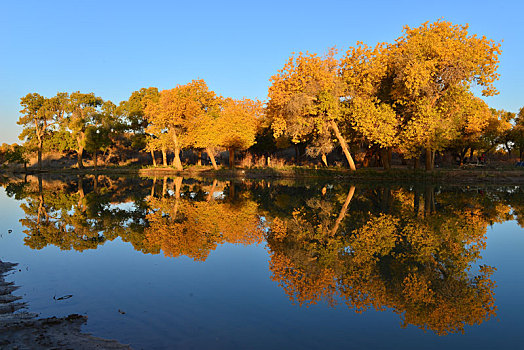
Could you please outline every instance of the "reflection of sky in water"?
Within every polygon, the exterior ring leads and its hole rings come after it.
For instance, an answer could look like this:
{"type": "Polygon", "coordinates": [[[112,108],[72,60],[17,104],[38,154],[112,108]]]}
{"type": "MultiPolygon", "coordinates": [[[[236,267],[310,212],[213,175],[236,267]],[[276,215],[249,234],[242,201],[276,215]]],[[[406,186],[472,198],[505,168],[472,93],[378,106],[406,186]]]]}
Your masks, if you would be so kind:
{"type": "MultiPolygon", "coordinates": [[[[488,227],[487,249],[482,252],[483,259],[480,263],[491,265],[497,268],[493,278],[496,282],[495,296],[498,309],[496,318],[477,326],[467,327],[465,335],[457,334],[439,338],[431,332],[424,332],[412,326],[402,330],[399,316],[390,311],[380,312],[370,310],[358,315],[343,305],[331,308],[324,304],[301,307],[292,304],[276,282],[271,281],[268,266],[268,253],[264,244],[246,246],[234,244],[224,244],[211,251],[205,262],[196,262],[186,257],[166,258],[162,254],[152,255],[135,251],[130,243],[123,243],[120,238],[106,242],[95,250],[77,251],[60,251],[56,246],[48,246],[40,250],[32,250],[23,244],[24,235],[18,219],[24,215],[17,202],[0,190],[0,259],[20,263],[19,271],[7,277],[21,287],[15,294],[24,296],[31,310],[45,316],[61,316],[73,313],[88,314],[89,320],[84,329],[98,336],[117,339],[124,343],[132,343],[135,347],[196,348],[392,348],[397,347],[418,349],[423,348],[517,348],[524,340],[521,330],[521,318],[524,313],[524,273],[524,231],[512,221],[488,227]],[[59,302],[52,299],[69,294],[74,296],[59,302]],[[125,311],[125,315],[119,314],[118,309],[125,311]]],[[[110,204],[123,210],[134,210],[134,203],[110,204]]]]}

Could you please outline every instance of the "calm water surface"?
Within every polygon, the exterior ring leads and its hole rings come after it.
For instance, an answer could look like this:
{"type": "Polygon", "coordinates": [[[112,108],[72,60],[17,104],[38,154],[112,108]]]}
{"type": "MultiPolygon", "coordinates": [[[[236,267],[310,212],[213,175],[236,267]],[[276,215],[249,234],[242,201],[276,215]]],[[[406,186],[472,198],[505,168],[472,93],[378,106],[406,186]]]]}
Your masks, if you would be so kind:
{"type": "Polygon", "coordinates": [[[79,178],[5,178],[0,196],[0,260],[18,262],[20,270],[8,277],[21,287],[16,293],[23,296],[29,310],[45,317],[80,313],[90,317],[83,329],[100,337],[115,339],[139,349],[179,348],[183,349],[354,348],[519,348],[524,341],[521,325],[524,309],[524,193],[521,187],[372,186],[329,181],[310,183],[251,181],[221,181],[174,178],[120,178],[98,175],[79,178]],[[55,300],[70,294],[70,299],[55,300]]]}

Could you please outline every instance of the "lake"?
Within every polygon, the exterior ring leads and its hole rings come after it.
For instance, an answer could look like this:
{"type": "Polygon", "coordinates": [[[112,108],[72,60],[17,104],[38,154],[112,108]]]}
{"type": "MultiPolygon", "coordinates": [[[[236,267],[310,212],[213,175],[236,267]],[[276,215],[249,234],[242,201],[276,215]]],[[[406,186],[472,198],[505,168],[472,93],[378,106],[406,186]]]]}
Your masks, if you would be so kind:
{"type": "Polygon", "coordinates": [[[403,348],[407,349],[474,348],[518,348],[524,340],[520,322],[524,311],[524,189],[518,186],[453,186],[414,184],[370,184],[348,183],[340,179],[308,181],[224,180],[165,177],[149,178],[94,176],[3,178],[0,194],[0,260],[19,263],[18,270],[7,277],[21,287],[14,293],[22,296],[30,311],[46,317],[76,313],[89,316],[83,330],[99,337],[114,339],[138,349],[232,349],[403,348]]]}

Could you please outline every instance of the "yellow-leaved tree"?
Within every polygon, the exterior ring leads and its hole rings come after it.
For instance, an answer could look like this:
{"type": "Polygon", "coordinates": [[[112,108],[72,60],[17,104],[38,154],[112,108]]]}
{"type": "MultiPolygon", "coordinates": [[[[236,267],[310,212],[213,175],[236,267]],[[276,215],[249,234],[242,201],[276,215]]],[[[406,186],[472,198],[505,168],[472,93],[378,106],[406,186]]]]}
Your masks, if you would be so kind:
{"type": "Polygon", "coordinates": [[[219,132],[219,144],[229,150],[229,165],[232,169],[235,165],[235,151],[247,149],[254,144],[258,126],[262,116],[263,111],[261,102],[257,100],[246,99],[238,100],[228,98],[223,101],[219,117],[217,121],[217,129],[219,132]]]}
{"type": "Polygon", "coordinates": [[[285,134],[290,136],[293,143],[299,143],[310,139],[315,146],[321,149],[320,154],[325,149],[326,143],[331,143],[331,133],[332,131],[340,144],[348,162],[351,170],[356,170],[355,165],[345,138],[339,125],[345,123],[341,107],[341,99],[344,95],[344,84],[338,73],[339,62],[335,57],[336,51],[332,48],[324,57],[311,53],[301,53],[291,57],[282,69],[270,79],[271,83],[268,94],[267,113],[272,122],[275,138],[285,134]]]}
{"type": "Polygon", "coordinates": [[[161,91],[159,96],[158,101],[148,104],[145,109],[145,115],[151,125],[150,129],[160,134],[168,134],[174,154],[173,164],[178,171],[183,169],[180,157],[180,151],[185,147],[194,145],[194,131],[195,119],[205,116],[210,108],[216,104],[216,96],[214,92],[209,90],[204,80],[195,80],[185,85],[178,85],[173,89],[161,91]]]}
{"type": "Polygon", "coordinates": [[[500,44],[489,39],[468,33],[468,25],[455,25],[442,19],[433,23],[427,22],[416,28],[404,27],[404,35],[397,39],[395,44],[390,46],[388,50],[389,61],[388,68],[392,84],[391,95],[397,110],[404,118],[403,131],[400,136],[402,144],[412,151],[407,155],[412,157],[421,150],[425,148],[426,158],[426,170],[433,170],[435,151],[444,149],[458,135],[456,131],[464,122],[452,113],[453,109],[449,104],[455,104],[457,98],[471,98],[468,93],[473,85],[480,86],[483,96],[491,96],[498,93],[493,84],[500,76],[496,72],[501,51],[500,44]]]}
{"type": "Polygon", "coordinates": [[[345,95],[344,99],[346,119],[358,136],[362,137],[370,146],[379,146],[382,163],[385,169],[390,169],[391,149],[399,144],[399,137],[401,118],[396,112],[392,105],[392,101],[388,93],[391,85],[388,76],[388,53],[386,44],[378,44],[373,48],[359,42],[356,46],[348,49],[340,64],[340,74],[345,84],[345,95]]]}

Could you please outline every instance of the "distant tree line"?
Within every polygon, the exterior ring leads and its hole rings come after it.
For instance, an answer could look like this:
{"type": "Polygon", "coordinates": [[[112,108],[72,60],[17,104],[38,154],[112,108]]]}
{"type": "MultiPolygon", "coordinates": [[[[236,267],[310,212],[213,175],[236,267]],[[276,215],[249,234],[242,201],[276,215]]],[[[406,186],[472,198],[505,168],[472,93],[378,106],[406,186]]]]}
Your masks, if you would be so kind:
{"type": "MultiPolygon", "coordinates": [[[[440,20],[416,28],[404,27],[403,35],[391,43],[381,43],[372,48],[362,43],[350,48],[338,59],[335,48],[323,56],[312,53],[295,53],[272,78],[266,105],[257,100],[225,98],[210,90],[203,79],[162,91],[152,87],[133,92],[127,101],[120,102],[118,106],[91,93],[61,92],[49,98],[33,92],[21,98],[21,116],[17,123],[24,128],[20,136],[26,152],[37,152],[38,168],[42,169],[42,154],[46,151],[75,152],[79,169],[84,167],[84,152],[91,154],[96,168],[100,152],[110,153],[118,159],[124,151],[149,152],[154,166],[158,166],[155,153],[162,153],[162,166],[168,166],[168,152],[173,155],[172,166],[179,170],[183,169],[180,154],[183,149],[192,149],[200,155],[206,152],[213,166],[217,170],[215,156],[219,150],[229,150],[229,166],[235,165],[235,152],[249,148],[260,153],[269,154],[276,149],[293,145],[311,157],[318,157],[328,166],[327,155],[337,148],[341,149],[351,170],[356,170],[354,152],[368,155],[359,159],[365,167],[369,156],[377,157],[384,168],[390,168],[393,151],[405,160],[412,159],[416,167],[423,158],[427,170],[433,170],[436,152],[450,152],[462,163],[468,152],[486,153],[501,148],[510,153],[516,149],[521,159],[524,149],[524,107],[517,115],[501,110],[490,109],[484,101],[473,94],[472,89],[480,89],[485,97],[499,93],[493,85],[500,75],[496,72],[501,51],[500,44],[486,38],[468,34],[468,27],[440,20]]],[[[16,161],[26,162],[21,154],[16,161]]]]}

